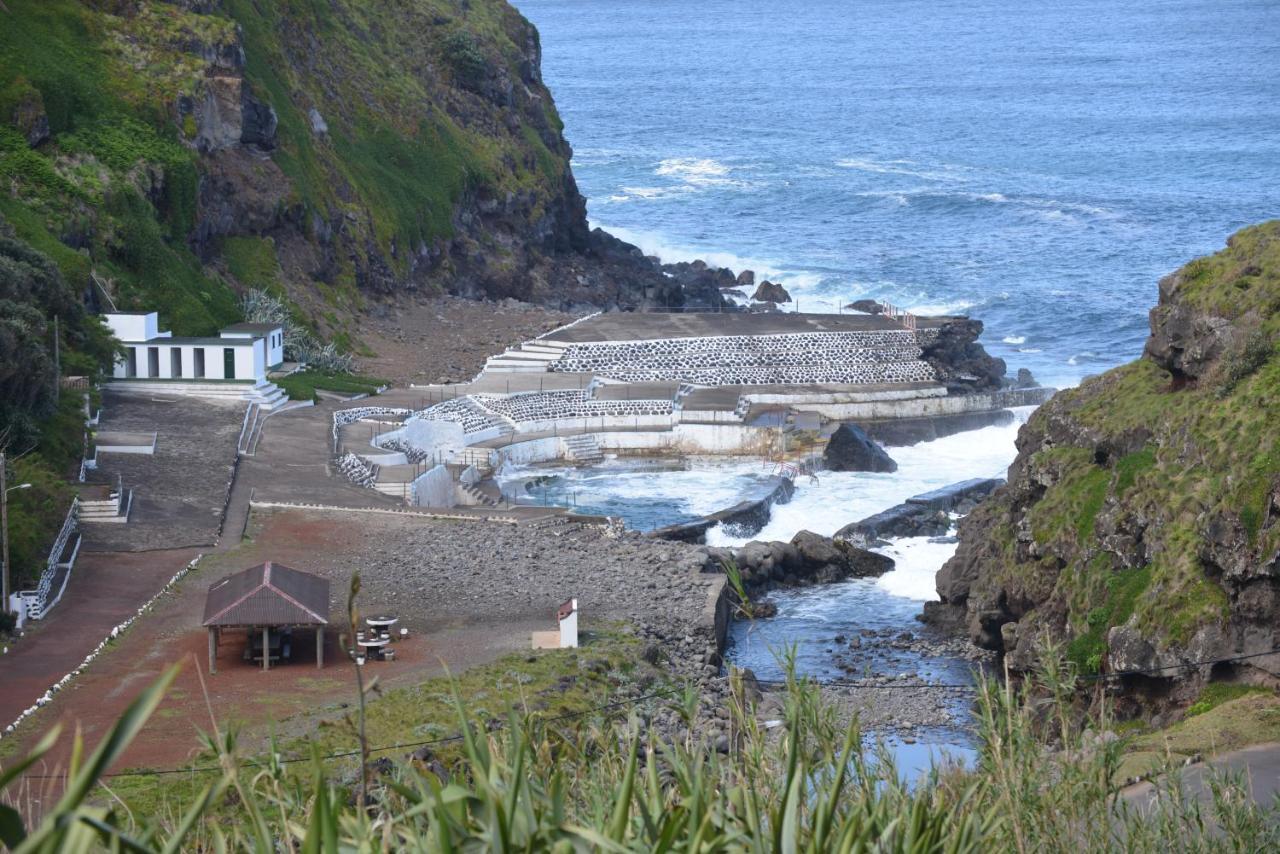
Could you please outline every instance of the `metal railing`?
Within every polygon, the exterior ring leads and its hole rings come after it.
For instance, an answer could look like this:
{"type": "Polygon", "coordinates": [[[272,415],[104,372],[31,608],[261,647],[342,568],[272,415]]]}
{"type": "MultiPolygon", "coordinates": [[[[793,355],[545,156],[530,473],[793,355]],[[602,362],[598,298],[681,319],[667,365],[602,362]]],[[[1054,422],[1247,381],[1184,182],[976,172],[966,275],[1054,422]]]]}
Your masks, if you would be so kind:
{"type": "Polygon", "coordinates": [[[45,567],[35,590],[27,591],[20,591],[18,595],[24,600],[27,619],[41,619],[60,597],[62,590],[58,590],[52,601],[49,600],[53,582],[57,575],[63,553],[78,524],[79,501],[76,497],[72,502],[63,524],[53,544],[45,567]]]}

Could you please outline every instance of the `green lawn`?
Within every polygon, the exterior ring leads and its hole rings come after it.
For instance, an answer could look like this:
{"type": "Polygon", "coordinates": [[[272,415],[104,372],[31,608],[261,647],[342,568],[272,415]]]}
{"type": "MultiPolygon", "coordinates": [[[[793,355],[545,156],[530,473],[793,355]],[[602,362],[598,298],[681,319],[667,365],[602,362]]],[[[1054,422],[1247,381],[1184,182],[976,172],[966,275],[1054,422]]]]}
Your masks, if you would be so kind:
{"type": "Polygon", "coordinates": [[[372,394],[390,384],[385,380],[346,373],[329,374],[313,370],[304,370],[273,381],[280,387],[294,400],[315,400],[317,389],[350,394],[368,393],[372,394]]]}

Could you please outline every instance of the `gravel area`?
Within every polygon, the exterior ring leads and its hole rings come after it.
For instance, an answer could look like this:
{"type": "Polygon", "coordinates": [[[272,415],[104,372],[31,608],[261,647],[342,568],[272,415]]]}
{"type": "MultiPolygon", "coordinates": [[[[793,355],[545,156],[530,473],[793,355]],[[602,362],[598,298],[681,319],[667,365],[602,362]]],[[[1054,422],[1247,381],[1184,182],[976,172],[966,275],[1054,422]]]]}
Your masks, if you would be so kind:
{"type": "Polygon", "coordinates": [[[509,299],[493,302],[448,296],[421,300],[407,298],[394,302],[374,303],[360,320],[360,340],[374,355],[359,358],[359,369],[365,373],[403,385],[468,381],[477,374],[488,357],[574,320],[577,316],[509,299]]]}

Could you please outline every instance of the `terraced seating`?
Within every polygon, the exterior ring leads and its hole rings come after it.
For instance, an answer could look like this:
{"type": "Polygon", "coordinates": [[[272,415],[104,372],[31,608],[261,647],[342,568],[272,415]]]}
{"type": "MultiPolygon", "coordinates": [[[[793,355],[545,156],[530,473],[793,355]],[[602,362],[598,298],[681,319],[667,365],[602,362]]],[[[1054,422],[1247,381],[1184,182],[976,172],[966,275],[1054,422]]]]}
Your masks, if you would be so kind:
{"type": "Polygon", "coordinates": [[[475,401],[481,396],[463,396],[434,405],[410,417],[415,420],[447,421],[462,424],[464,433],[469,434],[477,433],[493,428],[509,428],[509,424],[490,410],[480,405],[475,401]]]}
{"type": "Polygon", "coordinates": [[[641,399],[631,400],[619,399],[601,400],[590,397],[588,392],[581,390],[558,390],[515,394],[509,396],[497,395],[475,395],[471,398],[486,409],[516,423],[523,423],[552,420],[606,417],[659,416],[672,414],[673,408],[671,399],[641,399]]]}

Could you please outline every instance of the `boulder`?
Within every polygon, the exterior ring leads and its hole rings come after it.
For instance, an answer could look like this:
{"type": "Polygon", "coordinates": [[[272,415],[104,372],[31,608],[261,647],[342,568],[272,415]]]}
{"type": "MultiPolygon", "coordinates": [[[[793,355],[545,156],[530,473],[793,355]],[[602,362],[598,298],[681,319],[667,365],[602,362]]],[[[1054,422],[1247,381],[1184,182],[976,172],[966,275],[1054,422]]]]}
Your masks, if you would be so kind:
{"type": "Polygon", "coordinates": [[[757,288],[753,296],[754,300],[760,302],[785,303],[791,301],[791,296],[782,285],[765,280],[757,288]]]}
{"type": "Polygon", "coordinates": [[[748,287],[755,284],[755,272],[751,270],[742,270],[736,278],[736,284],[739,286],[748,287]]]}
{"type": "Polygon", "coordinates": [[[884,309],[883,305],[876,300],[868,299],[859,299],[845,306],[845,308],[855,311],[874,315],[883,313],[884,309]]]}
{"type": "Polygon", "coordinates": [[[791,542],[804,566],[836,567],[841,577],[871,577],[878,576],[892,569],[894,565],[893,559],[856,547],[849,543],[804,530],[797,533],[791,542]]]}
{"type": "Polygon", "coordinates": [[[893,472],[897,470],[897,465],[882,447],[869,438],[863,430],[854,424],[841,424],[831,438],[824,452],[824,463],[828,469],[835,471],[893,472]]]}
{"type": "Polygon", "coordinates": [[[314,106],[308,110],[308,117],[311,128],[314,134],[318,136],[322,136],[327,134],[329,129],[327,123],[320,112],[314,106]]]}

